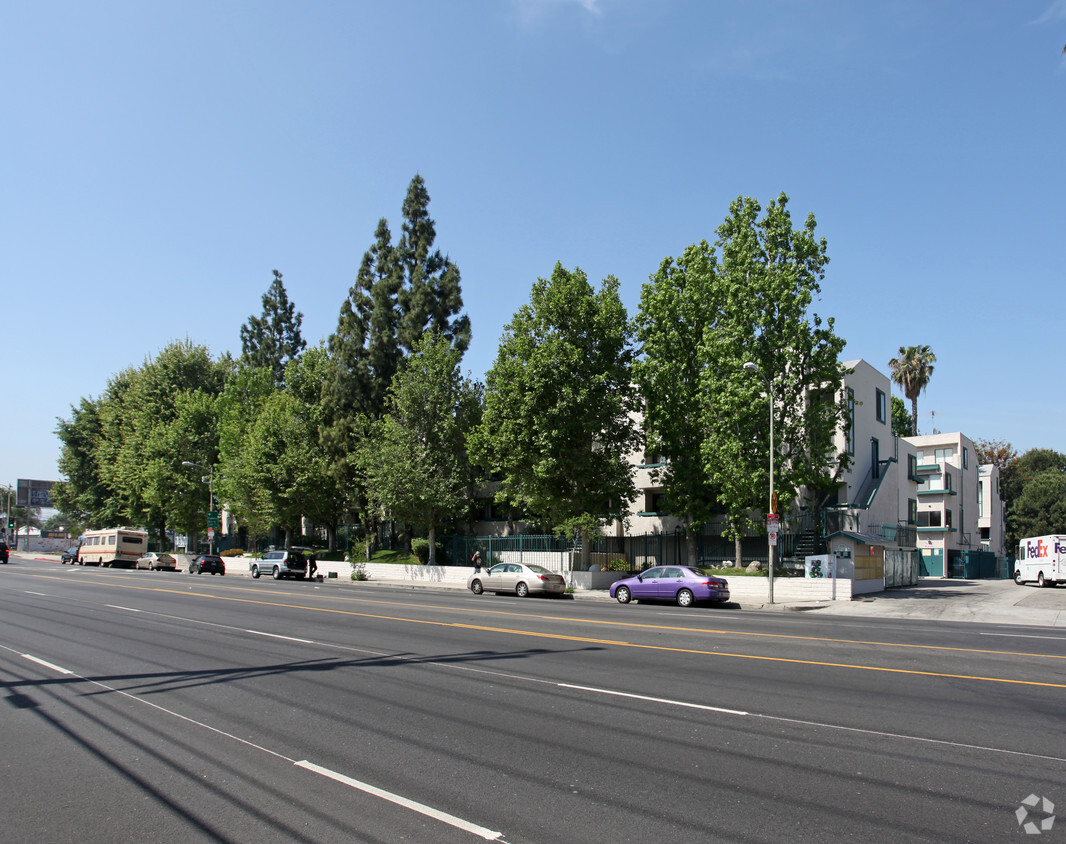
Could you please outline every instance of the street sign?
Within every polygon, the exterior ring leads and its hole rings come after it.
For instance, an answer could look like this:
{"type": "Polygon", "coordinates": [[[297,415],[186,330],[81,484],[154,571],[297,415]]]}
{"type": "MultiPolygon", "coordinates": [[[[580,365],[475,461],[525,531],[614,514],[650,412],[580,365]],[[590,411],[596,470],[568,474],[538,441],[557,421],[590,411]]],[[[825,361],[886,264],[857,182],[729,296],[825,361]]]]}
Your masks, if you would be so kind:
{"type": "Polygon", "coordinates": [[[773,492],[771,500],[771,510],[772,514],[777,514],[779,509],[779,500],[777,492],[773,492]]]}
{"type": "Polygon", "coordinates": [[[210,527],[207,530],[207,534],[209,542],[213,542],[214,536],[214,528],[210,527]]]}
{"type": "Polygon", "coordinates": [[[208,528],[220,528],[220,513],[216,510],[207,511],[207,524],[208,528]]]}

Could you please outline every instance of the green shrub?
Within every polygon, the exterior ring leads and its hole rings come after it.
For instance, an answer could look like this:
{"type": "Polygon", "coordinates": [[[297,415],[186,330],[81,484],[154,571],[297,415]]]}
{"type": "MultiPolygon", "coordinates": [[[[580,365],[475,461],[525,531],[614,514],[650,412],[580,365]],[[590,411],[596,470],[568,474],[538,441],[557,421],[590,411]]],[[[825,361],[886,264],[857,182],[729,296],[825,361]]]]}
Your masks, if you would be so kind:
{"type": "Polygon", "coordinates": [[[370,579],[370,575],[366,571],[366,565],[364,561],[360,560],[352,563],[352,570],[351,579],[354,581],[366,581],[370,579]]]}
{"type": "Polygon", "coordinates": [[[244,550],[239,548],[231,548],[220,552],[219,556],[224,557],[240,557],[244,556],[244,550]]]}
{"type": "MultiPolygon", "coordinates": [[[[419,562],[423,565],[429,564],[429,540],[425,538],[416,538],[412,540],[412,553],[417,557],[419,562]]],[[[443,546],[440,542],[435,543],[436,549],[436,558],[438,566],[443,564],[445,558],[443,546]]]]}

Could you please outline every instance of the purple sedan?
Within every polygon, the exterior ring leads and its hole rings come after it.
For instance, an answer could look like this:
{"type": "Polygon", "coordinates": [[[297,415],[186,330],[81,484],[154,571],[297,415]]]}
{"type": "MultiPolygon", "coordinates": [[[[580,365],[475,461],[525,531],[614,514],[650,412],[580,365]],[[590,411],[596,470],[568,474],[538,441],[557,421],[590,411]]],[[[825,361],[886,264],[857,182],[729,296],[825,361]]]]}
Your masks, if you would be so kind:
{"type": "Polygon", "coordinates": [[[634,576],[616,582],[610,586],[610,595],[624,605],[631,600],[656,600],[676,602],[679,606],[686,607],[698,602],[727,602],[730,596],[727,580],[701,572],[697,569],[686,566],[659,566],[644,571],[634,576]]]}

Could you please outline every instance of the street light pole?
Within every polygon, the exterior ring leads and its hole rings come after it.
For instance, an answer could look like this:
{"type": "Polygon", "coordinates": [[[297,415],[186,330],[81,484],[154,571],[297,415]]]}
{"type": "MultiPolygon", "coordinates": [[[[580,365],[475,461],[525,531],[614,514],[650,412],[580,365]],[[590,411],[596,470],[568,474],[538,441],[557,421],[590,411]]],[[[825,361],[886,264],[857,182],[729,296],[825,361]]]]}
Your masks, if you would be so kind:
{"type": "MultiPolygon", "coordinates": [[[[755,362],[747,362],[742,366],[745,371],[757,374],[762,378],[766,384],[769,398],[769,495],[768,513],[775,514],[774,499],[774,455],[775,451],[774,438],[774,400],[772,386],[772,379],[766,377],[755,362]]],[[[768,529],[768,600],[770,604],[774,604],[774,551],[775,543],[768,529]]]]}

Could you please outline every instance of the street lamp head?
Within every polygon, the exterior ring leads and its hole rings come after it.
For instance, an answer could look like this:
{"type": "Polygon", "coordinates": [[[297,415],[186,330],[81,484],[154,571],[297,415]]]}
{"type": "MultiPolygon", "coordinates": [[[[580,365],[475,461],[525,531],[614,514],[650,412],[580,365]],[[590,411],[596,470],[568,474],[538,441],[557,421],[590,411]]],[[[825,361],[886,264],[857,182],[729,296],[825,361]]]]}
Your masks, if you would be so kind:
{"type": "Polygon", "coordinates": [[[182,461],[181,465],[183,466],[190,467],[194,467],[198,464],[196,464],[190,461],[182,461]]]}
{"type": "Polygon", "coordinates": [[[761,370],[759,369],[758,365],[750,361],[743,364],[743,370],[748,372],[757,374],[761,374],[761,370]]]}

